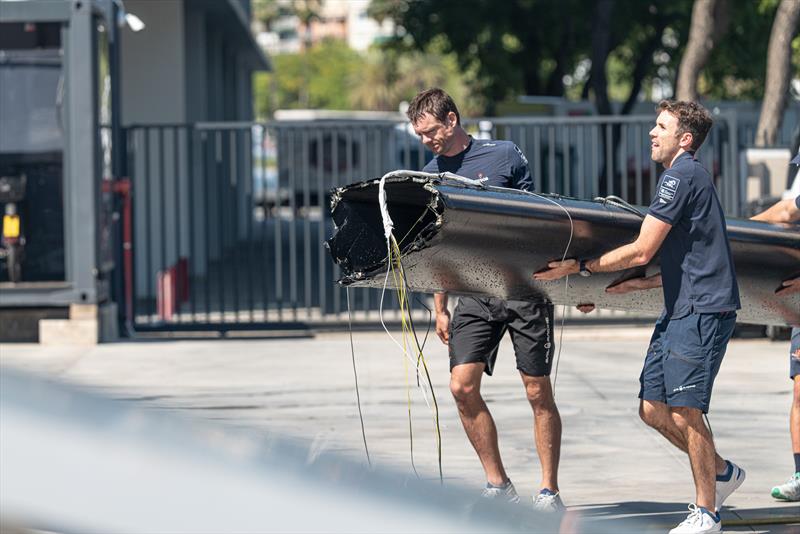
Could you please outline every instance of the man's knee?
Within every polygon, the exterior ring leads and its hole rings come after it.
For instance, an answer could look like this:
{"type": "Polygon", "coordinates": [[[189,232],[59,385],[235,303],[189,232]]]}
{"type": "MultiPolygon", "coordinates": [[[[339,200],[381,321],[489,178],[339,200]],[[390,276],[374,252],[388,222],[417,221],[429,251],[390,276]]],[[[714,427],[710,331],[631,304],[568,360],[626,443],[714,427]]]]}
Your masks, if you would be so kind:
{"type": "Polygon", "coordinates": [[[527,397],[534,410],[551,410],[555,408],[555,403],[552,392],[552,388],[550,380],[548,376],[538,377],[525,376],[524,383],[527,397]]]}
{"type": "Polygon", "coordinates": [[[649,426],[657,430],[664,429],[669,423],[669,412],[668,408],[665,404],[648,401],[640,401],[639,410],[639,416],[642,421],[649,426]]]}
{"type": "Polygon", "coordinates": [[[456,402],[460,404],[469,402],[480,397],[480,386],[478,381],[454,376],[451,376],[450,385],[450,390],[456,402]]]}
{"type": "Polygon", "coordinates": [[[680,431],[685,432],[690,427],[697,427],[703,425],[702,420],[702,411],[696,408],[686,407],[670,407],[670,413],[672,421],[680,431]]]}

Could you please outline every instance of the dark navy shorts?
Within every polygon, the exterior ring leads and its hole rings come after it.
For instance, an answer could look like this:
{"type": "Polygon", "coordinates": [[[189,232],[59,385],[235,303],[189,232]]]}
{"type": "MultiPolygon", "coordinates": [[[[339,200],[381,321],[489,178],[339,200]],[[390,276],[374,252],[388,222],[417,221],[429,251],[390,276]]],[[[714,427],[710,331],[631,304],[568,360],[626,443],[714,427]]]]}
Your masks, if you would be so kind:
{"type": "Polygon", "coordinates": [[[450,369],[461,364],[482,362],[486,364],[485,371],[488,375],[492,374],[497,355],[499,344],[505,332],[509,330],[516,355],[517,369],[528,376],[549,376],[554,352],[553,331],[553,305],[549,303],[489,298],[462,297],[456,307],[450,326],[449,351],[450,359],[450,369]]]}
{"type": "Polygon", "coordinates": [[[704,413],[708,413],[713,386],[736,322],[736,313],[732,311],[716,313],[692,313],[680,318],[661,317],[657,322],[650,343],[640,378],[640,399],[665,403],[672,407],[690,407],[700,409],[704,413]]]}
{"type": "Polygon", "coordinates": [[[796,328],[793,328],[791,332],[790,355],[790,377],[792,380],[796,376],[800,375],[800,327],[796,328]]]}

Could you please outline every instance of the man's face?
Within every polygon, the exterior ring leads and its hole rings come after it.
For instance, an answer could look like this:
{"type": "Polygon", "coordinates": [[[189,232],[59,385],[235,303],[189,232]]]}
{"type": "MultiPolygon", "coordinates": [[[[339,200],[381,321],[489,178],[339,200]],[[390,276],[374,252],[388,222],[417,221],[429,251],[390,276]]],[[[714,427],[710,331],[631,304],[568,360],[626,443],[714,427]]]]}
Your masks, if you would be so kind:
{"type": "Polygon", "coordinates": [[[656,162],[668,165],[671,163],[680,148],[680,138],[683,137],[678,135],[678,119],[666,110],[660,113],[657,118],[655,127],[649,133],[651,141],[651,159],[656,162]]]}
{"type": "Polygon", "coordinates": [[[413,124],[414,132],[420,136],[422,143],[436,155],[447,155],[453,147],[456,118],[454,113],[450,112],[444,123],[440,122],[437,118],[428,113],[424,113],[420,119],[413,124]]]}

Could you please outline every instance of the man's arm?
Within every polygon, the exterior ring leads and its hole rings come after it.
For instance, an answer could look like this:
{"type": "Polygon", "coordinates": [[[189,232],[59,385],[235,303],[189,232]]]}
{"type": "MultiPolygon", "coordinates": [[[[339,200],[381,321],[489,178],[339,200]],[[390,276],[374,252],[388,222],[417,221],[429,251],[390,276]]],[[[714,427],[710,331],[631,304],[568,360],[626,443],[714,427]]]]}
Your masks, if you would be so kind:
{"type": "Polygon", "coordinates": [[[624,294],[633,291],[645,290],[660,287],[662,286],[662,278],[661,273],[657,273],[657,274],[647,277],[632,278],[606,288],[605,292],[611,294],[624,294]]]}
{"type": "Polygon", "coordinates": [[[450,313],[448,309],[448,297],[447,293],[437,293],[434,295],[434,299],[436,318],[436,334],[445,345],[449,344],[449,335],[450,313]]]}
{"type": "Polygon", "coordinates": [[[751,220],[775,223],[785,223],[800,222],[800,208],[798,208],[796,199],[789,198],[779,201],[763,212],[752,217],[751,220]]]}
{"type": "MultiPolygon", "coordinates": [[[[604,254],[598,258],[585,262],[590,272],[611,272],[633,267],[645,265],[655,256],[672,227],[671,225],[647,214],[642,224],[639,235],[635,241],[604,254]]],[[[568,275],[579,273],[579,265],[577,260],[573,259],[562,261],[556,261],[548,263],[548,269],[534,274],[534,280],[556,280],[568,275]]]]}
{"type": "Polygon", "coordinates": [[[524,154],[517,145],[512,143],[512,148],[510,149],[508,158],[510,166],[511,182],[512,188],[519,189],[525,191],[533,191],[533,181],[530,172],[528,161],[524,154]]]}

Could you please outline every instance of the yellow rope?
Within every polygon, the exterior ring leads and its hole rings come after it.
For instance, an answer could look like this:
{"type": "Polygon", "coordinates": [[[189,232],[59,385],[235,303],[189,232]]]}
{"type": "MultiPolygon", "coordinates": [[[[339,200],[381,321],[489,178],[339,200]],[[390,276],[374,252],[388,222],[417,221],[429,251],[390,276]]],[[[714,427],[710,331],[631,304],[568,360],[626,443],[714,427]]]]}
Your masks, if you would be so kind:
{"type": "Polygon", "coordinates": [[[443,481],[441,435],[438,406],[426,360],[414,329],[405,281],[405,274],[401,259],[402,254],[396,240],[392,234],[390,238],[390,252],[389,263],[393,280],[397,293],[401,317],[402,337],[402,346],[404,353],[404,366],[406,377],[406,393],[408,406],[409,424],[409,433],[411,445],[411,455],[412,467],[416,473],[413,455],[413,437],[412,426],[410,385],[408,381],[408,365],[409,345],[413,342],[413,351],[416,356],[417,367],[415,371],[419,381],[419,366],[421,362],[425,374],[425,378],[433,401],[432,413],[435,430],[435,437],[440,481],[443,481]]]}

